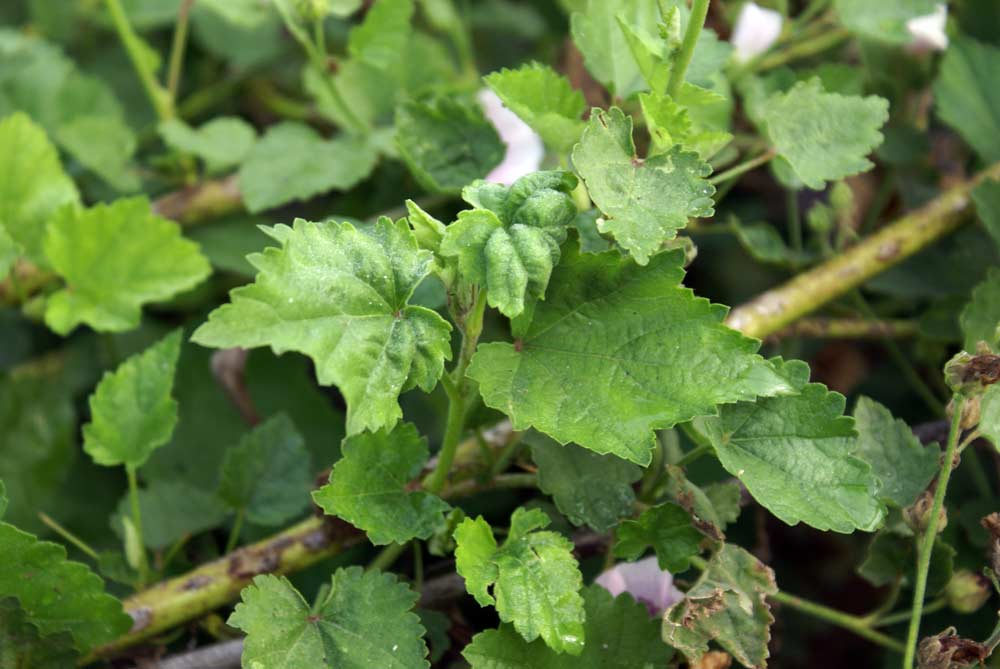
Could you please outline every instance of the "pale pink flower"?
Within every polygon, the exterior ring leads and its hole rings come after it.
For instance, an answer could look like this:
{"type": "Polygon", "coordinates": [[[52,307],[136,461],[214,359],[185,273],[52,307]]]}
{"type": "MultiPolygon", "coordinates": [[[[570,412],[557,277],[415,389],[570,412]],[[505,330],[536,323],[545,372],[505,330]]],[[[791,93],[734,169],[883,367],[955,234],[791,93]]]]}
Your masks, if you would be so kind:
{"type": "Polygon", "coordinates": [[[501,139],[507,147],[504,159],[485,177],[486,181],[503,184],[508,186],[522,176],[538,171],[544,156],[544,148],[541,138],[515,114],[504,106],[498,96],[491,89],[481,89],[477,95],[477,99],[487,118],[495,127],[501,139]]]}
{"type": "Polygon", "coordinates": [[[944,51],[950,42],[944,28],[947,21],[947,6],[943,3],[938,3],[935,8],[934,12],[907,20],[906,26],[913,39],[907,47],[915,53],[922,53],[930,51],[944,51]]]}
{"type": "Polygon", "coordinates": [[[763,8],[753,2],[747,2],[743,6],[738,17],[731,36],[730,41],[734,49],[734,57],[739,62],[744,62],[768,50],[780,36],[783,18],[780,12],[763,8]]]}
{"type": "Polygon", "coordinates": [[[620,563],[599,575],[595,582],[614,596],[627,592],[647,607],[652,615],[658,615],[684,598],[684,594],[673,585],[673,577],[670,572],[660,569],[656,557],[652,556],[636,562],[620,563]]]}

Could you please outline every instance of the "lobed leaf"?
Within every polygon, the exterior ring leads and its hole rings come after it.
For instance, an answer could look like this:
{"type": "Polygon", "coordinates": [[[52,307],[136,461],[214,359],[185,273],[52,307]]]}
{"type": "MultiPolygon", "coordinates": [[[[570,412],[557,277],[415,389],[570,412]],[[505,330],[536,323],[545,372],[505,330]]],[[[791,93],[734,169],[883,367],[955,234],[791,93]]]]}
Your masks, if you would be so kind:
{"type": "Polygon", "coordinates": [[[626,520],[621,523],[616,534],[617,540],[613,549],[615,555],[631,561],[638,559],[648,547],[653,547],[660,568],[673,573],[681,573],[687,570],[690,564],[690,558],[698,554],[701,541],[706,537],[694,527],[690,514],[678,505],[668,502],[647,509],[635,520],[626,520]]]}

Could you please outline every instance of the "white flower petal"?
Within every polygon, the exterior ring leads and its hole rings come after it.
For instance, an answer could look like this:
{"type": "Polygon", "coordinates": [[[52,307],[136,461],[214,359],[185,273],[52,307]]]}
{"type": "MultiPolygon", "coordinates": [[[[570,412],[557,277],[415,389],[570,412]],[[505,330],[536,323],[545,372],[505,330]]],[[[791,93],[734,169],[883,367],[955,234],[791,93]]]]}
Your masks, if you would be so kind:
{"type": "Polygon", "coordinates": [[[652,614],[658,615],[685,597],[673,584],[672,573],[660,569],[656,557],[652,556],[639,561],[630,563],[621,563],[599,575],[595,582],[614,596],[626,591],[638,601],[646,605],[652,614]]]}
{"type": "Polygon", "coordinates": [[[932,13],[910,19],[906,22],[906,26],[913,39],[909,45],[912,50],[919,52],[934,50],[945,50],[949,43],[945,30],[947,18],[947,6],[942,3],[937,5],[932,13]]]}
{"type": "Polygon", "coordinates": [[[542,139],[515,114],[505,107],[498,96],[491,89],[481,89],[477,95],[477,99],[487,118],[494,126],[507,148],[503,161],[486,176],[486,181],[510,185],[520,177],[537,171],[541,165],[545,153],[542,139]]]}
{"type": "Polygon", "coordinates": [[[773,43],[777,40],[781,32],[783,18],[780,12],[763,8],[753,2],[748,2],[743,5],[737,20],[730,40],[735,50],[734,55],[737,61],[744,62],[768,50],[773,43]]]}

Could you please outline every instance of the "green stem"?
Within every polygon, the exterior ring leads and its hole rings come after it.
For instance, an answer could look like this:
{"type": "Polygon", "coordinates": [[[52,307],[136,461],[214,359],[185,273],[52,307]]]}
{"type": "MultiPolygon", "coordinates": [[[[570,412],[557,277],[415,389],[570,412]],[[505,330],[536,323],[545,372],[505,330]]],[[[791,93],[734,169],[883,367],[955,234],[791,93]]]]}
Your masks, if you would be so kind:
{"type": "Polygon", "coordinates": [[[702,443],[686,453],[676,464],[676,466],[683,467],[690,464],[711,451],[711,446],[702,443]]]}
{"type": "MultiPolygon", "coordinates": [[[[908,609],[883,616],[873,622],[874,626],[883,627],[888,626],[902,622],[908,622],[912,614],[912,610],[908,609]]],[[[947,599],[944,596],[931,602],[923,607],[923,614],[935,612],[944,608],[947,606],[947,599]]]]}
{"type": "Polygon", "coordinates": [[[187,39],[190,15],[194,0],[182,0],[178,13],[178,18],[173,37],[172,45],[170,54],[167,91],[169,96],[171,107],[175,109],[183,66],[184,55],[187,39]]]}
{"type": "Polygon", "coordinates": [[[709,182],[714,185],[721,183],[726,182],[767,163],[775,157],[776,152],[772,149],[753,158],[738,164],[710,178],[709,182]]]}
{"type": "Polygon", "coordinates": [[[99,557],[98,553],[84,541],[64,527],[52,518],[43,512],[38,512],[38,516],[43,523],[58,534],[66,541],[74,546],[93,560],[98,561],[99,557]]]}
{"type": "Polygon", "coordinates": [[[135,32],[129,21],[119,0],[105,0],[114,27],[149,99],[160,121],[170,120],[174,115],[173,105],[168,92],[159,84],[151,67],[150,60],[146,51],[147,47],[135,32]]]}
{"type": "Polygon", "coordinates": [[[931,556],[938,529],[939,518],[946,494],[961,431],[961,421],[965,398],[959,394],[954,400],[953,413],[946,450],[943,457],[943,462],[927,523],[927,527],[920,539],[918,549],[917,568],[912,609],[903,664],[903,669],[912,669],[919,637],[919,630],[924,602],[931,556]]]}
{"type": "Polygon", "coordinates": [[[790,189],[786,191],[786,207],[787,211],[790,246],[797,256],[801,254],[803,247],[803,241],[801,219],[801,214],[799,204],[797,191],[790,189]]]}
{"type": "Polygon", "coordinates": [[[523,433],[516,433],[512,438],[507,445],[504,446],[491,468],[491,474],[494,478],[503,473],[519,453],[523,444],[522,439],[523,433]]]}
{"type": "Polygon", "coordinates": [[[902,653],[904,649],[904,645],[897,640],[873,629],[869,625],[864,619],[784,592],[778,591],[771,598],[789,607],[811,616],[838,626],[887,649],[902,653]]]}
{"type": "Polygon", "coordinates": [[[761,59],[752,69],[756,72],[776,68],[798,59],[813,56],[823,52],[850,38],[850,32],[843,28],[839,28],[807,41],[790,45],[786,49],[767,57],[761,59]]]}
{"type": "Polygon", "coordinates": [[[149,570],[148,557],[146,553],[142,523],[141,510],[139,500],[139,492],[136,474],[136,468],[130,465],[126,465],[126,470],[131,508],[132,520],[140,542],[139,551],[139,568],[140,588],[148,583],[150,574],[149,570]]]}
{"type": "Polygon", "coordinates": [[[693,0],[690,16],[680,50],[674,60],[667,87],[667,94],[672,97],[676,97],[683,83],[686,71],[692,59],[696,44],[708,12],[710,0],[693,0]]]}
{"type": "Polygon", "coordinates": [[[227,541],[225,549],[225,553],[231,553],[236,547],[239,541],[240,536],[245,516],[245,508],[240,508],[237,513],[227,541]]]}
{"type": "Polygon", "coordinates": [[[407,548],[410,542],[393,543],[385,547],[369,564],[366,569],[369,571],[384,571],[391,567],[407,548]]]}

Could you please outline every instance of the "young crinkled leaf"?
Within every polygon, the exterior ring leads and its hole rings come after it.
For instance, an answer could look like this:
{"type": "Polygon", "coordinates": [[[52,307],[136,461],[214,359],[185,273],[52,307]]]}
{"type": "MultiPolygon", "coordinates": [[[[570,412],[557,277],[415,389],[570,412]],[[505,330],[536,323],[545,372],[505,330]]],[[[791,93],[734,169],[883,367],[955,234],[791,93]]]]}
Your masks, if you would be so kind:
{"type": "Polygon", "coordinates": [[[714,641],[731,654],[735,660],[747,667],[764,668],[769,654],[768,645],[773,617],[765,598],[777,591],[773,571],[742,548],[725,543],[713,557],[702,575],[681,601],[666,612],[663,619],[663,638],[666,643],[681,651],[693,665],[708,651],[709,641],[714,641]]]}
{"type": "Polygon", "coordinates": [[[307,507],[313,480],[311,459],[303,438],[287,415],[280,413],[256,427],[242,438],[238,444],[227,449],[221,467],[218,496],[232,510],[245,513],[246,519],[257,525],[277,526],[291,519],[307,507]]]}
{"type": "Polygon", "coordinates": [[[192,154],[204,161],[206,170],[210,173],[217,173],[240,164],[250,152],[256,140],[256,132],[250,124],[238,117],[218,117],[195,129],[175,118],[159,125],[158,132],[168,146],[178,151],[192,154]]]}
{"type": "MultiPolygon", "coordinates": [[[[0,255],[8,259],[8,267],[14,256],[23,254],[37,264],[48,266],[42,247],[47,225],[57,210],[64,205],[76,205],[80,200],[75,184],[63,171],[56,148],[51,144],[44,130],[23,113],[15,113],[0,121],[0,255]]],[[[0,274],[6,274],[6,270],[0,265],[0,274]]]]}
{"type": "Polygon", "coordinates": [[[617,531],[617,540],[614,546],[614,555],[634,562],[649,547],[654,548],[660,568],[675,573],[681,573],[689,567],[691,557],[698,554],[700,542],[706,537],[694,527],[690,514],[678,505],[668,502],[647,509],[635,520],[627,520],[622,522],[617,531]]]}
{"type": "Polygon", "coordinates": [[[975,352],[978,342],[985,341],[992,349],[997,349],[1000,341],[1000,285],[1000,269],[991,268],[983,281],[974,288],[969,303],[965,306],[960,315],[960,321],[962,332],[964,336],[964,349],[969,352],[975,352]]]}
{"type": "Polygon", "coordinates": [[[171,396],[176,366],[180,354],[181,332],[179,328],[148,349],[127,359],[113,372],[106,372],[90,399],[91,421],[83,427],[84,449],[97,464],[105,466],[124,465],[135,470],[146,462],[154,450],[169,441],[178,417],[177,403],[171,396]]]}
{"type": "Polygon", "coordinates": [[[403,422],[391,430],[355,435],[345,440],[342,446],[342,458],[336,463],[329,477],[329,483],[313,493],[313,500],[328,514],[337,516],[365,531],[373,544],[402,543],[414,538],[427,539],[445,524],[444,515],[451,507],[436,495],[421,491],[408,491],[409,484],[421,471],[429,456],[427,441],[419,436],[416,426],[403,422]]]}
{"type": "Polygon", "coordinates": [[[863,396],[858,398],[854,411],[854,415],[858,437],[855,455],[870,464],[874,473],[881,483],[881,496],[897,507],[904,508],[912,504],[939,471],[940,448],[935,444],[923,446],[906,423],[894,417],[883,405],[863,396]]]}
{"type": "Polygon", "coordinates": [[[537,63],[528,63],[515,70],[504,69],[486,76],[484,80],[500,98],[504,104],[542,137],[543,141],[559,153],[568,153],[579,138],[585,124],[582,117],[587,108],[582,92],[573,88],[567,79],[550,67],[537,63]]]}
{"type": "Polygon", "coordinates": [[[432,253],[417,248],[416,239],[403,220],[396,223],[384,218],[365,232],[346,222],[315,223],[297,219],[292,227],[278,225],[268,231],[282,245],[248,257],[258,271],[256,282],[231,291],[231,302],[215,310],[193,336],[194,342],[213,347],[245,347],[270,346],[277,354],[295,350],[311,357],[320,383],[338,385],[348,404],[347,434],[392,427],[402,415],[397,400],[400,393],[417,386],[429,392],[441,376],[445,360],[450,358],[450,325],[434,311],[407,303],[415,288],[431,269],[432,253]]]}
{"type": "Polygon", "coordinates": [[[834,181],[871,169],[874,164],[865,157],[882,143],[883,137],[879,130],[888,118],[888,101],[877,96],[859,97],[825,92],[819,79],[814,78],[799,83],[786,92],[774,94],[763,103],[762,116],[769,136],[778,155],[784,158],[805,185],[813,189],[822,189],[826,181],[834,181]]]}
{"type": "Polygon", "coordinates": [[[72,669],[76,667],[79,654],[75,649],[71,635],[65,632],[53,635],[42,637],[35,626],[31,624],[25,612],[13,598],[0,598],[0,669],[72,669]]]}
{"type": "Polygon", "coordinates": [[[539,640],[528,643],[509,625],[502,625],[497,629],[484,631],[476,635],[462,653],[473,669],[637,669],[666,669],[673,651],[660,640],[659,622],[650,616],[645,606],[636,602],[629,594],[623,594],[615,598],[599,586],[593,585],[582,590],[586,615],[585,630],[586,643],[580,656],[556,653],[539,640]]]}
{"type": "Polygon", "coordinates": [[[479,107],[469,102],[442,96],[426,102],[410,102],[402,104],[396,111],[396,144],[401,156],[420,185],[431,192],[457,193],[470,182],[484,177],[501,162],[505,154],[505,147],[493,125],[487,120],[479,107]]]}
{"type": "Polygon", "coordinates": [[[791,391],[790,385],[756,351],[760,344],[722,325],[726,311],[682,287],[684,252],[677,250],[655,256],[642,268],[616,252],[581,254],[572,240],[562,248],[562,260],[553,273],[545,301],[539,303],[529,318],[515,320],[516,342],[480,344],[468,372],[479,384],[484,403],[509,415],[516,429],[535,428],[562,443],[572,442],[598,453],[611,453],[641,465],[649,464],[655,431],[699,416],[715,413],[716,405],[791,391]]]}
{"type": "Polygon", "coordinates": [[[933,88],[936,107],[940,117],[960,135],[984,161],[991,162],[1000,160],[1000,88],[996,84],[996,73],[1000,67],[1000,48],[965,37],[960,37],[949,46],[942,61],[938,76],[933,88]]]}
{"type": "Polygon", "coordinates": [[[430,666],[426,660],[427,650],[422,638],[424,631],[416,614],[411,611],[418,597],[405,583],[399,583],[393,575],[375,571],[365,572],[359,566],[338,570],[333,574],[326,599],[311,607],[284,576],[260,575],[242,591],[242,603],[237,605],[227,623],[247,633],[242,655],[243,666],[255,669],[288,669],[294,667],[341,669],[417,669],[430,666]]]}
{"type": "Polygon", "coordinates": [[[481,516],[475,519],[467,518],[456,528],[454,535],[457,545],[455,553],[457,571],[465,580],[467,589],[481,606],[494,605],[502,621],[511,623],[524,640],[531,642],[541,636],[547,646],[555,652],[579,655],[584,647],[584,603],[580,593],[582,578],[572,551],[573,543],[554,531],[540,531],[551,522],[541,509],[526,510],[519,507],[511,517],[510,531],[505,542],[498,549],[491,527],[481,516]],[[488,590],[493,585],[492,596],[488,590]]]}
{"type": "Polygon", "coordinates": [[[168,299],[197,285],[211,273],[211,266],[196,244],[182,237],[179,225],[154,215],[146,197],[119,199],[110,205],[100,204],[86,211],[65,207],[58,212],[48,229],[44,246],[46,254],[54,269],[67,283],[67,287],[51,295],[46,304],[45,323],[63,336],[83,322],[98,331],[122,331],[137,327],[144,304],[168,299]]]}
{"type": "Polygon", "coordinates": [[[632,135],[632,119],[616,107],[607,110],[593,109],[590,121],[572,155],[574,167],[585,181],[592,199],[606,218],[597,222],[601,232],[608,233],[643,266],[661,249],[663,243],[676,237],[677,231],[685,226],[690,217],[705,217],[714,214],[713,187],[705,178],[711,173],[711,167],[700,160],[696,153],[684,151],[679,145],[644,160],[638,157],[632,135]]]}
{"type": "Polygon", "coordinates": [[[560,244],[565,240],[567,226],[576,216],[577,210],[569,194],[578,182],[571,173],[554,171],[533,173],[520,178],[510,187],[478,181],[463,189],[463,195],[476,209],[459,212],[458,221],[445,228],[439,251],[442,256],[456,258],[463,279],[486,287],[488,303],[509,317],[519,316],[531,302],[543,298],[551,273],[560,256],[560,244]]]}
{"type": "Polygon", "coordinates": [[[306,124],[287,121],[269,128],[249,152],[239,171],[240,190],[249,211],[255,213],[294,201],[305,200],[333,189],[345,190],[355,185],[368,176],[375,167],[377,154],[373,146],[363,138],[349,135],[342,135],[327,141],[306,124]]]}
{"type": "Polygon", "coordinates": [[[843,414],[845,398],[838,393],[830,392],[821,384],[808,384],[796,395],[758,399],[755,403],[743,403],[722,408],[719,416],[705,419],[706,432],[724,468],[742,481],[757,501],[790,526],[802,522],[818,529],[849,533],[857,529],[872,531],[880,525],[886,512],[880,497],[880,484],[870,465],[854,455],[857,445],[854,421],[843,414]]]}
{"type": "Polygon", "coordinates": [[[557,507],[575,525],[587,525],[599,532],[607,531],[617,524],[619,519],[630,514],[635,502],[635,494],[631,484],[643,476],[641,469],[632,463],[610,455],[600,455],[572,444],[562,445],[541,434],[531,433],[526,439],[531,447],[532,457],[538,467],[539,488],[552,497],[557,507]]]}

